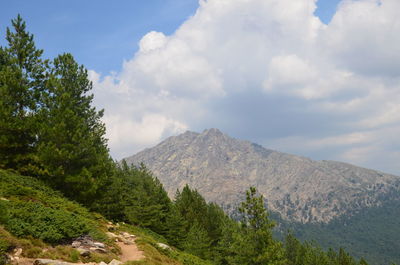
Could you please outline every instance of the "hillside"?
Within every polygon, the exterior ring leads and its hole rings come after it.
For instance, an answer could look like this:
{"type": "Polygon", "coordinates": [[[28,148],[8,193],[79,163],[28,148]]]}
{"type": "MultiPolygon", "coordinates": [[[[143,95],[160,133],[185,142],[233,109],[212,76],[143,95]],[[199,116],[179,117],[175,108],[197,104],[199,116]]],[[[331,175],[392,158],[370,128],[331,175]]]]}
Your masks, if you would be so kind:
{"type": "Polygon", "coordinates": [[[294,221],[306,223],[311,222],[328,222],[336,217],[357,211],[366,207],[379,206],[383,201],[394,199],[386,196],[400,189],[400,177],[335,161],[314,161],[307,158],[274,151],[253,143],[232,138],[216,129],[209,129],[201,133],[189,132],[169,138],[152,148],[146,149],[133,156],[126,158],[126,162],[137,165],[142,162],[157,176],[164,185],[169,194],[173,196],[177,188],[182,188],[186,183],[198,190],[207,200],[216,202],[228,208],[233,208],[242,199],[244,191],[250,186],[255,186],[266,199],[269,209],[280,214],[284,219],[294,221]]]}
{"type": "Polygon", "coordinates": [[[294,236],[302,240],[311,240],[316,242],[325,249],[342,247],[349,251],[352,255],[359,258],[363,257],[372,264],[400,264],[400,242],[397,237],[400,233],[400,200],[387,201],[380,206],[365,208],[349,216],[344,216],[337,218],[326,224],[322,223],[309,223],[305,224],[294,222],[287,222],[278,217],[274,216],[274,219],[281,225],[275,234],[282,239],[286,231],[293,231],[294,236]]]}
{"type": "Polygon", "coordinates": [[[256,144],[231,138],[214,128],[200,133],[189,132],[169,138],[155,146],[126,159],[130,163],[136,164],[142,162],[146,164],[162,182],[168,191],[170,196],[174,195],[176,188],[188,184],[204,194],[205,198],[218,203],[231,213],[235,213],[236,207],[243,198],[243,191],[252,184],[265,196],[268,207],[272,212],[272,218],[279,224],[275,234],[282,239],[289,229],[300,240],[315,241],[325,249],[343,247],[357,258],[363,257],[373,264],[400,263],[398,239],[400,220],[399,203],[400,205],[399,177],[345,163],[332,161],[314,161],[310,159],[266,149],[256,144]]]}
{"type": "Polygon", "coordinates": [[[89,211],[82,206],[65,198],[61,193],[55,191],[36,179],[7,171],[0,170],[0,264],[33,264],[35,260],[41,264],[49,259],[58,264],[70,265],[77,262],[95,264],[102,262],[110,263],[113,259],[120,260],[124,262],[138,260],[136,264],[172,264],[176,265],[191,264],[205,265],[209,263],[187,253],[174,249],[167,251],[163,249],[161,243],[166,243],[165,239],[158,235],[135,226],[124,224],[113,224],[100,215],[89,211]],[[134,234],[133,240],[126,236],[134,234]],[[136,248],[136,254],[131,252],[136,248]],[[79,248],[73,245],[80,244],[79,248]]]}

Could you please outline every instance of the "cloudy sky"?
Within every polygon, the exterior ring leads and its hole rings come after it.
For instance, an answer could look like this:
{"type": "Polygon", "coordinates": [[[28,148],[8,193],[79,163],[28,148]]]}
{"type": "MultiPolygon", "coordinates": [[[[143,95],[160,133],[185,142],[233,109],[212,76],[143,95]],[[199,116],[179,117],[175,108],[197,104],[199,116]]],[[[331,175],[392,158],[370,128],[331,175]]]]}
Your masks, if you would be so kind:
{"type": "Polygon", "coordinates": [[[156,144],[167,137],[189,130],[200,132],[207,128],[215,127],[234,137],[253,141],[269,148],[305,156],[315,159],[339,160],[400,175],[400,29],[400,0],[200,0],[179,0],[115,1],[111,7],[108,1],[81,1],[73,0],[64,2],[15,0],[0,11],[0,32],[3,36],[10,19],[18,12],[27,20],[29,30],[34,33],[39,47],[44,48],[49,58],[64,51],[73,53],[79,62],[88,68],[94,85],[95,105],[104,109],[110,148],[114,158],[119,159],[156,144]]]}

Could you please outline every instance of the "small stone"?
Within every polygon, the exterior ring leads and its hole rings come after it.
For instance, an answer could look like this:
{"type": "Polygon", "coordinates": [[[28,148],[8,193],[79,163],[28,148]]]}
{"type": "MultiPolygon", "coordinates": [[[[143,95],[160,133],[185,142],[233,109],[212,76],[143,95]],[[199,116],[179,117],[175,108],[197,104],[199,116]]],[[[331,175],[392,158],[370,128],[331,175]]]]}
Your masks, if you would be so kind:
{"type": "Polygon", "coordinates": [[[108,264],[103,261],[102,261],[98,264],[101,265],[106,265],[108,264]]]}
{"type": "Polygon", "coordinates": [[[73,248],[79,248],[81,246],[81,242],[77,241],[73,241],[71,245],[73,248]]]}
{"type": "Polygon", "coordinates": [[[111,232],[106,232],[107,236],[110,238],[116,238],[117,236],[117,235],[111,232]]]}
{"type": "Polygon", "coordinates": [[[167,245],[163,243],[157,243],[157,246],[163,249],[169,249],[170,250],[171,249],[170,246],[167,245]]]}
{"type": "Polygon", "coordinates": [[[91,247],[90,250],[91,251],[99,253],[104,253],[102,254],[107,253],[107,252],[108,251],[103,248],[91,247]]]}
{"type": "Polygon", "coordinates": [[[16,250],[15,248],[14,255],[16,256],[20,256],[21,255],[23,250],[21,249],[23,248],[17,248],[16,250]]]}
{"type": "Polygon", "coordinates": [[[118,265],[122,264],[122,262],[118,260],[113,259],[108,265],[118,265]]]}
{"type": "Polygon", "coordinates": [[[104,244],[100,242],[95,242],[92,244],[96,247],[101,248],[105,248],[105,244],[104,244]]]}
{"type": "Polygon", "coordinates": [[[130,237],[130,234],[126,232],[123,232],[122,235],[123,237],[128,238],[130,237]]]}
{"type": "Polygon", "coordinates": [[[91,255],[90,250],[82,248],[77,248],[77,250],[80,254],[82,257],[90,257],[91,255]]]}

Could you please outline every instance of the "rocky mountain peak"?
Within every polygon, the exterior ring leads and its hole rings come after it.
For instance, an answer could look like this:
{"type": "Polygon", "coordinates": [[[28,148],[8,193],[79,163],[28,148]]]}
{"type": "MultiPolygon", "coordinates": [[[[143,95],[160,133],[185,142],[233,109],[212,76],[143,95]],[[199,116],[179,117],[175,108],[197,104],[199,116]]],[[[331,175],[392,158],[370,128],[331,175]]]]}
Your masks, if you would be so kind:
{"type": "Polygon", "coordinates": [[[362,208],[379,205],[385,199],[390,199],[393,194],[399,194],[400,186],[400,177],[340,162],[330,161],[315,161],[304,157],[292,155],[271,150],[250,142],[232,138],[217,129],[213,128],[199,133],[189,131],[177,136],[171,137],[152,148],[147,149],[133,156],[126,158],[126,162],[137,165],[142,161],[161,181],[172,198],[177,188],[181,189],[187,184],[196,189],[208,200],[224,205],[227,209],[235,207],[242,198],[245,191],[250,186],[255,186],[264,196],[270,210],[278,212],[284,218],[304,222],[327,222],[340,215],[357,211],[362,208]]]}
{"type": "Polygon", "coordinates": [[[201,136],[212,137],[220,137],[224,135],[221,131],[215,128],[211,128],[209,129],[205,129],[201,134],[201,136]]]}

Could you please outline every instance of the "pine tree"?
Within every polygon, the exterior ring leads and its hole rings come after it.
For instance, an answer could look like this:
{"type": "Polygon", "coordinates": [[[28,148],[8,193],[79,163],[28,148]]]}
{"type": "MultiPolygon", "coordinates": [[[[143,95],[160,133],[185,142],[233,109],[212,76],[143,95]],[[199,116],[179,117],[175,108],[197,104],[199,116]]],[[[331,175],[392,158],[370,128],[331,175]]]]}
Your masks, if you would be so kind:
{"type": "Polygon", "coordinates": [[[184,218],[188,223],[187,231],[189,230],[191,225],[196,221],[202,226],[205,227],[207,222],[207,213],[208,209],[207,204],[204,198],[195,190],[191,190],[187,184],[181,191],[182,192],[178,192],[175,198],[175,204],[178,210],[184,218]]]}
{"type": "Polygon", "coordinates": [[[341,265],[355,265],[356,263],[352,257],[347,253],[346,252],[344,249],[340,248],[339,251],[338,259],[338,263],[341,265]]]}
{"type": "Polygon", "coordinates": [[[359,265],[368,265],[367,261],[363,258],[361,258],[359,262],[359,265]]]}
{"type": "Polygon", "coordinates": [[[177,209],[175,205],[172,205],[167,217],[166,222],[166,226],[167,230],[165,236],[170,244],[180,249],[183,249],[184,245],[183,245],[186,239],[186,234],[185,227],[187,227],[187,225],[186,220],[185,220],[177,209]]]}
{"type": "Polygon", "coordinates": [[[286,236],[285,241],[285,254],[288,261],[288,265],[300,265],[301,263],[299,261],[300,252],[302,247],[301,244],[298,239],[297,239],[290,233],[289,232],[286,236]]]}
{"type": "Polygon", "coordinates": [[[207,232],[198,222],[194,222],[192,226],[190,228],[185,241],[184,246],[185,251],[186,251],[197,256],[201,258],[206,259],[210,258],[210,249],[211,241],[207,234],[207,232]]]}
{"type": "Polygon", "coordinates": [[[272,239],[272,228],[274,227],[274,223],[269,220],[267,211],[264,206],[264,201],[263,196],[257,196],[256,188],[252,187],[246,192],[246,200],[241,205],[239,211],[242,216],[242,228],[239,234],[235,236],[234,247],[236,250],[235,260],[237,264],[261,265],[272,264],[285,264],[286,262],[283,249],[280,243],[272,239]]]}
{"type": "Polygon", "coordinates": [[[13,30],[7,27],[6,39],[8,43],[8,47],[0,47],[0,168],[9,168],[14,169],[25,175],[35,175],[40,173],[40,168],[36,154],[37,137],[36,114],[37,110],[40,105],[39,100],[45,78],[45,68],[46,62],[41,59],[43,51],[36,48],[32,35],[26,31],[26,24],[18,14],[18,17],[12,21],[13,30]]]}
{"type": "Polygon", "coordinates": [[[218,253],[214,259],[218,264],[236,264],[235,260],[237,260],[237,252],[238,252],[236,248],[237,244],[236,242],[239,241],[239,237],[242,230],[238,222],[227,218],[222,225],[222,230],[221,237],[216,248],[216,252],[218,253]]]}
{"type": "Polygon", "coordinates": [[[47,171],[46,181],[70,197],[88,205],[92,202],[98,188],[107,177],[111,168],[111,160],[109,156],[105,137],[105,127],[101,119],[104,111],[97,111],[92,105],[93,95],[89,94],[92,88],[92,84],[88,79],[87,70],[76,63],[72,55],[68,54],[63,54],[54,59],[49,78],[46,83],[46,93],[43,99],[44,103],[39,113],[41,127],[39,131],[39,141],[38,152],[40,160],[47,171]]]}

